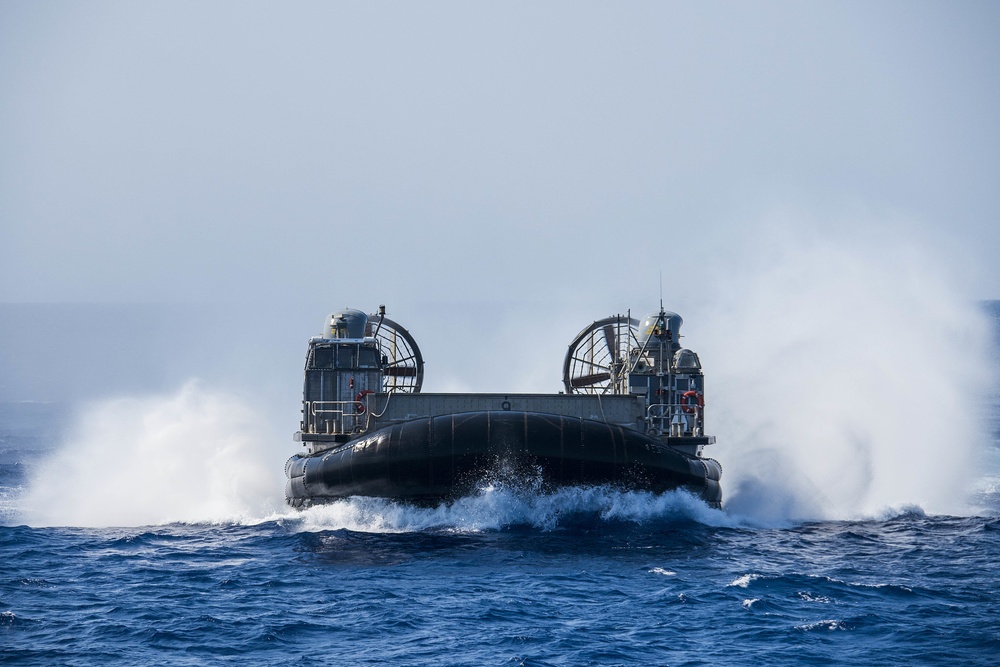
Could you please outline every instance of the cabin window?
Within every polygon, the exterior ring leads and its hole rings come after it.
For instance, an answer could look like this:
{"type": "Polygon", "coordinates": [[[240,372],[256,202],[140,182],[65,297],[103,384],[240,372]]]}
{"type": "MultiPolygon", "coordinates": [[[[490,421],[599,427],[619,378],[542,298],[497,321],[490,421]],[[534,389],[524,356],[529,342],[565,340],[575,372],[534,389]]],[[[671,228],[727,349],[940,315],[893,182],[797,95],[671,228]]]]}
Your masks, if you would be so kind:
{"type": "Polygon", "coordinates": [[[355,347],[350,345],[338,345],[337,362],[337,368],[352,368],[356,367],[355,360],[355,347]]]}
{"type": "Polygon", "coordinates": [[[312,366],[315,368],[332,368],[334,356],[333,353],[333,349],[329,347],[319,347],[314,349],[313,360],[312,366]]]}
{"type": "Polygon", "coordinates": [[[361,368],[378,368],[378,360],[377,351],[372,348],[360,348],[358,352],[358,366],[361,368]]]}
{"type": "Polygon", "coordinates": [[[317,347],[313,349],[309,367],[316,369],[336,368],[341,369],[368,368],[379,368],[378,355],[376,348],[362,347],[355,345],[337,345],[331,346],[317,347]]]}

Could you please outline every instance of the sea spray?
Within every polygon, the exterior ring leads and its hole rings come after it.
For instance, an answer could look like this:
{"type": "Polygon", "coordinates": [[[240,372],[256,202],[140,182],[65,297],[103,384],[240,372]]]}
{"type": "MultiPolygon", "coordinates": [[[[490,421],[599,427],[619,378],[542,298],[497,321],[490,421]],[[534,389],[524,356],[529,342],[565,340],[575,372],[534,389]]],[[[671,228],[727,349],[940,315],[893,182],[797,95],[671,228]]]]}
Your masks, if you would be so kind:
{"type": "Polygon", "coordinates": [[[135,526],[179,522],[251,521],[282,510],[282,463],[287,453],[258,411],[232,395],[211,391],[194,381],[170,396],[130,397],[94,403],[82,408],[78,422],[64,443],[46,459],[38,463],[21,507],[22,520],[31,525],[102,526],[135,526]]]}
{"type": "Polygon", "coordinates": [[[497,486],[487,486],[468,496],[429,507],[421,507],[387,499],[354,497],[312,507],[289,519],[301,530],[311,532],[342,530],[371,533],[402,533],[423,531],[476,532],[503,530],[515,526],[526,526],[546,532],[576,526],[582,521],[640,523],[669,521],[692,522],[718,527],[744,526],[746,522],[706,505],[703,500],[684,490],[671,491],[660,494],[618,490],[602,486],[560,488],[548,493],[539,493],[497,486]]]}
{"type": "Polygon", "coordinates": [[[804,239],[783,233],[763,234],[758,247],[747,247],[748,259],[716,272],[716,293],[707,300],[712,305],[696,315],[698,346],[712,379],[707,391],[710,427],[720,440],[712,454],[724,462],[727,509],[761,519],[852,518],[871,515],[891,506],[912,503],[933,512],[964,513],[968,493],[980,471],[976,462],[988,441],[978,411],[988,379],[987,324],[975,305],[962,297],[940,259],[914,244],[875,242],[876,235],[804,239]]]}
{"type": "MultiPolygon", "coordinates": [[[[862,242],[857,235],[805,240],[783,232],[761,235],[760,247],[746,246],[750,259],[712,265],[701,306],[684,308],[690,345],[700,353],[708,376],[708,429],[719,441],[705,452],[723,462],[724,512],[730,522],[772,526],[803,519],[877,517],[888,507],[918,505],[930,512],[965,513],[965,499],[997,457],[981,451],[989,439],[981,430],[978,415],[986,380],[986,322],[973,304],[961,298],[945,266],[931,253],[915,245],[862,242]]],[[[245,401],[191,383],[173,396],[127,398],[93,404],[85,409],[72,437],[52,456],[39,464],[22,504],[22,520],[33,525],[133,525],[169,522],[256,521],[289,515],[282,503],[283,461],[296,450],[288,435],[289,425],[276,429],[245,401]]],[[[437,509],[414,511],[383,501],[353,501],[306,513],[306,524],[328,511],[331,516],[314,524],[389,530],[450,526],[487,529],[519,521],[542,527],[553,525],[545,503],[559,503],[499,491],[437,509]]],[[[977,492],[993,497],[995,484],[977,492]]]]}

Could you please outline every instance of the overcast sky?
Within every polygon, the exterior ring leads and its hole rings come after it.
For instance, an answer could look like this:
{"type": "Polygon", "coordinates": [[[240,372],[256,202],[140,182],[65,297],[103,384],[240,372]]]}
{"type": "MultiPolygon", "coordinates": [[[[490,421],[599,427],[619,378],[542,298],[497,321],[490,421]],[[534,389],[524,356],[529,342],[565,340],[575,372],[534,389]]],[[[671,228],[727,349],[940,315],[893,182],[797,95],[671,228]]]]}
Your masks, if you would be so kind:
{"type": "MultiPolygon", "coordinates": [[[[659,294],[689,322],[740,335],[727,321],[752,294],[774,294],[771,319],[814,298],[844,301],[811,316],[851,319],[855,301],[888,289],[902,271],[936,276],[914,288],[972,299],[1000,298],[1000,5],[989,2],[302,2],[0,2],[0,303],[225,304],[226,316],[197,320],[206,333],[201,342],[165,314],[154,322],[159,336],[183,340],[190,358],[165,376],[207,374],[227,338],[257,338],[257,349],[219,367],[232,368],[273,351],[290,387],[298,383],[305,340],[334,308],[389,306],[389,315],[412,330],[427,358],[432,389],[557,390],[564,346],[591,320],[618,312],[655,309],[659,294]],[[725,312],[714,321],[690,312],[714,307],[725,312]],[[770,261],[800,263],[767,277],[770,261]],[[841,288],[854,274],[865,284],[841,288]]],[[[143,312],[72,309],[82,354],[93,358],[83,383],[95,387],[100,373],[127,373],[144,343],[123,343],[155,333],[143,312]]],[[[24,376],[62,384],[59,357],[49,374],[36,366],[61,311],[8,310],[4,320],[26,329],[4,334],[6,364],[24,376]]],[[[900,308],[939,310],[909,295],[900,308]]]]}
{"type": "Polygon", "coordinates": [[[679,275],[694,275],[705,258],[736,252],[764,221],[777,216],[817,233],[879,226],[882,239],[917,238],[958,259],[959,281],[970,298],[1000,298],[1000,4],[988,2],[503,2],[1,2],[0,18],[0,302],[294,302],[314,307],[319,317],[332,307],[432,301],[569,300],[628,304],[638,295],[655,295],[660,270],[669,294],[679,275]]]}
{"type": "Polygon", "coordinates": [[[269,413],[277,453],[298,423],[303,354],[327,313],[347,305],[373,311],[381,304],[416,337],[427,363],[425,390],[558,391],[565,345],[592,320],[629,309],[641,316],[662,300],[685,317],[685,343],[703,355],[719,459],[745,476],[760,448],[788,448],[816,487],[860,496],[835,464],[866,452],[889,478],[922,479],[899,474],[898,460],[933,461],[944,439],[968,448],[977,440],[950,406],[979,406],[985,335],[972,301],[1000,298],[1000,5],[986,1],[588,2],[141,2],[0,0],[0,401],[75,400],[175,391],[191,378],[250,397],[254,412],[269,413]]]}

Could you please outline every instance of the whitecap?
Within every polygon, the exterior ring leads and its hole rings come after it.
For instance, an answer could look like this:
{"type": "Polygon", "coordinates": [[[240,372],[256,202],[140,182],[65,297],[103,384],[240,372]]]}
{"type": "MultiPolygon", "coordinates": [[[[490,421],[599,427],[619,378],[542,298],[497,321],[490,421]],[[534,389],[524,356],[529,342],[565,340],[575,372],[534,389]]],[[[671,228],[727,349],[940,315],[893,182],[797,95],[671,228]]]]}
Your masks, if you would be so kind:
{"type": "Polygon", "coordinates": [[[747,588],[751,582],[755,581],[762,578],[762,575],[750,573],[738,577],[727,586],[732,587],[747,588]]]}
{"type": "Polygon", "coordinates": [[[825,630],[829,631],[844,630],[848,629],[845,623],[842,621],[834,619],[828,619],[806,624],[795,626],[795,629],[806,632],[814,630],[825,630]]]}

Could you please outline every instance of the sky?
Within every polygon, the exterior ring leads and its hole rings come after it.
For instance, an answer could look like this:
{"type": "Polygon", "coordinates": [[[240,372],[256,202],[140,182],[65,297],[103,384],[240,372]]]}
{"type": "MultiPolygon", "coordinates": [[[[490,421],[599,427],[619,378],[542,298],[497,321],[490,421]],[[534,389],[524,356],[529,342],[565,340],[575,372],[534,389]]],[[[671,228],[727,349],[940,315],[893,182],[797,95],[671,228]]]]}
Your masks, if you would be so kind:
{"type": "Polygon", "coordinates": [[[711,454],[725,462],[727,496],[796,507],[810,497],[849,516],[860,507],[955,498],[991,441],[971,411],[990,384],[986,323],[973,305],[1000,293],[1000,3],[983,1],[472,2],[0,1],[0,430],[42,434],[76,411],[104,425],[93,438],[69,437],[81,452],[145,451],[152,443],[201,455],[246,430],[278,477],[299,419],[303,355],[328,313],[347,306],[374,312],[380,304],[415,336],[426,360],[425,391],[559,391],[565,347],[588,323],[616,312],[641,316],[663,304],[685,317],[682,343],[701,354],[709,428],[720,440],[711,454]],[[782,461],[788,496],[749,493],[761,461],[782,461]]]}
{"type": "MultiPolygon", "coordinates": [[[[430,364],[448,355],[448,338],[466,334],[488,346],[541,347],[557,369],[566,344],[587,322],[619,311],[654,309],[660,296],[683,313],[715,298],[734,279],[728,267],[765,262],[790,237],[810,248],[827,243],[865,246],[866,257],[907,255],[914,248],[965,300],[1000,298],[1000,39],[1000,5],[988,2],[246,2],[0,2],[0,304],[104,304],[103,322],[117,324],[114,304],[219,308],[234,337],[291,322],[268,342],[292,338],[295,358],[331,309],[388,304],[390,316],[414,331],[430,364]]],[[[493,361],[494,385],[508,379],[493,361]]]]}

